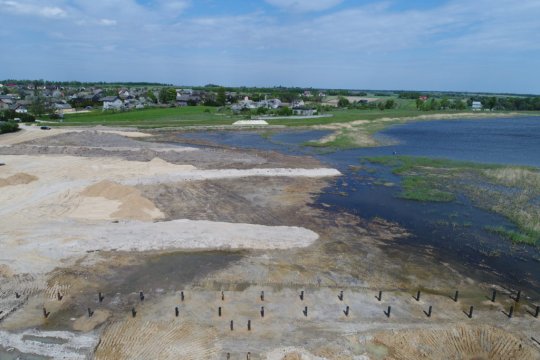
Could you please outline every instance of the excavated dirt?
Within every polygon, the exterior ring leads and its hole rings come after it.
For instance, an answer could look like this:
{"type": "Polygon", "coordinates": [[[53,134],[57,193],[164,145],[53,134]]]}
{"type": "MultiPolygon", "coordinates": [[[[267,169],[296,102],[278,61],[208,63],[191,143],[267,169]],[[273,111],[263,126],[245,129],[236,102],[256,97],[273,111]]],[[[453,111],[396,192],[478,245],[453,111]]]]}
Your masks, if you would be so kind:
{"type": "Polygon", "coordinates": [[[24,173],[17,173],[17,174],[10,176],[6,178],[0,178],[0,188],[3,187],[17,185],[21,185],[28,184],[34,181],[38,180],[39,179],[35,176],[24,173]]]}

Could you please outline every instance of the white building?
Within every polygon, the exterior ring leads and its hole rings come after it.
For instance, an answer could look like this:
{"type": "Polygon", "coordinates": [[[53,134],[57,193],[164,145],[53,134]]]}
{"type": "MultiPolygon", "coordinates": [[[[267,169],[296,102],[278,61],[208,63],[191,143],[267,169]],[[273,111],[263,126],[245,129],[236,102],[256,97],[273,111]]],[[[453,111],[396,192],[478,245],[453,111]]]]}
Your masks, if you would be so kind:
{"type": "Polygon", "coordinates": [[[481,111],[483,108],[482,103],[478,101],[473,101],[472,104],[472,110],[475,111],[481,111]]]}

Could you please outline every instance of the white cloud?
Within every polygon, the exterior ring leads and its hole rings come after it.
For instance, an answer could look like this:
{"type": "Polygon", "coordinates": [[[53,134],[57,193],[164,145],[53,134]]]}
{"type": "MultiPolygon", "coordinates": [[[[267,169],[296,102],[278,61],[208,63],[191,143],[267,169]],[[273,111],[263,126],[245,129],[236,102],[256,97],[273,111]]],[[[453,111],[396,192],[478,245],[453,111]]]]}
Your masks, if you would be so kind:
{"type": "Polygon", "coordinates": [[[329,9],[334,7],[340,4],[344,0],[266,0],[266,2],[272,5],[289,11],[298,12],[303,12],[320,11],[329,9]]]}
{"type": "Polygon", "coordinates": [[[101,19],[97,22],[101,25],[106,26],[113,26],[117,24],[117,22],[116,20],[106,19],[101,19]]]}
{"type": "Polygon", "coordinates": [[[48,18],[63,18],[67,16],[67,12],[60,7],[52,6],[42,6],[35,4],[25,2],[10,0],[0,0],[0,11],[5,11],[11,13],[22,15],[38,16],[48,18]]]}

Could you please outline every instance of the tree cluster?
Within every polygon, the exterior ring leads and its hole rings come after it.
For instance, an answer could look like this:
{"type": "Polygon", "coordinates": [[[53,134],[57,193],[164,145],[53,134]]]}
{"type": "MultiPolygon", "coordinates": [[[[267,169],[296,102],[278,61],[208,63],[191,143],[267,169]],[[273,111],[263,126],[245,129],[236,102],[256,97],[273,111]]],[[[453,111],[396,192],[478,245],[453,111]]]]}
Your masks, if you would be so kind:
{"type": "Polygon", "coordinates": [[[5,122],[11,121],[17,118],[21,120],[23,122],[34,122],[36,118],[32,115],[25,113],[18,113],[13,110],[6,110],[0,113],[0,121],[5,122]]]}

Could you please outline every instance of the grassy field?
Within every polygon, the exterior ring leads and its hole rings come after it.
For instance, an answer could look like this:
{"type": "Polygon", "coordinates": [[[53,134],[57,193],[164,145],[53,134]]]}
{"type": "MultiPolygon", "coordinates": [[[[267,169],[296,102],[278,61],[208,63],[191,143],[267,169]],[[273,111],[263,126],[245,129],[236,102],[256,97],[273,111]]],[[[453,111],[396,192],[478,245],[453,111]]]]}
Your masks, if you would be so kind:
{"type": "Polygon", "coordinates": [[[243,117],[234,115],[218,113],[215,107],[210,107],[198,106],[196,107],[158,108],[153,108],[121,112],[111,112],[93,111],[88,113],[74,114],[66,114],[64,118],[64,122],[55,125],[68,126],[93,126],[97,125],[116,126],[131,126],[143,128],[154,128],[184,126],[198,126],[229,125],[243,117]]]}
{"type": "Polygon", "coordinates": [[[504,216],[517,226],[517,230],[498,227],[486,229],[517,243],[523,243],[531,245],[540,246],[540,175],[540,170],[535,168],[484,164],[418,157],[400,156],[386,156],[382,157],[367,158],[368,162],[391,167],[394,174],[399,175],[403,177],[401,192],[397,195],[403,198],[418,201],[450,202],[455,200],[460,193],[467,196],[476,206],[504,216]]]}

